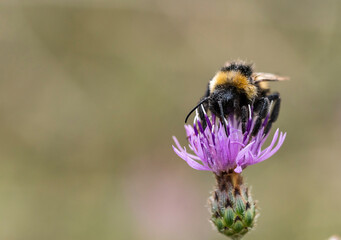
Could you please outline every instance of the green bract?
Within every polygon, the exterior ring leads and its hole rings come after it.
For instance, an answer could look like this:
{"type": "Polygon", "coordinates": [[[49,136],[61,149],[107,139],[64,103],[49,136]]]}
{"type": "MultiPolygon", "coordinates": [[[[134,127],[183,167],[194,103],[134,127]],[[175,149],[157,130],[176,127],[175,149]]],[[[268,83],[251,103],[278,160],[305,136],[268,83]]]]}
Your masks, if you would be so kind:
{"type": "Polygon", "coordinates": [[[217,228],[219,232],[234,239],[239,239],[253,228],[257,214],[255,204],[246,185],[243,184],[243,180],[241,175],[232,171],[230,172],[224,172],[217,176],[217,187],[213,193],[209,200],[212,215],[211,220],[217,228]]]}

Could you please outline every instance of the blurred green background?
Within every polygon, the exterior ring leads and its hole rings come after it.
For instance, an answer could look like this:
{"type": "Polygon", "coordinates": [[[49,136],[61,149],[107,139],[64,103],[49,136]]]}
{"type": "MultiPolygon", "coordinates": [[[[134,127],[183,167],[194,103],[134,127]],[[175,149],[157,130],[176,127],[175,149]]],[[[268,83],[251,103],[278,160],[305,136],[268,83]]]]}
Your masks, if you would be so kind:
{"type": "Polygon", "coordinates": [[[336,0],[318,1],[238,1],[94,0],[1,0],[0,6],[0,239],[11,240],[64,239],[82,239],[191,240],[226,239],[215,232],[208,221],[207,200],[215,182],[210,172],[195,171],[173,153],[171,136],[176,135],[184,146],[186,142],[183,126],[184,117],[204,92],[208,81],[226,60],[242,59],[255,63],[255,70],[291,76],[291,81],[272,84],[273,89],[281,92],[283,102],[280,117],[275,126],[289,134],[281,150],[271,159],[247,169],[244,174],[259,204],[261,213],[256,230],[246,235],[245,240],[284,239],[324,239],[333,234],[341,234],[341,124],[341,85],[340,80],[341,58],[341,2],[336,0]]]}

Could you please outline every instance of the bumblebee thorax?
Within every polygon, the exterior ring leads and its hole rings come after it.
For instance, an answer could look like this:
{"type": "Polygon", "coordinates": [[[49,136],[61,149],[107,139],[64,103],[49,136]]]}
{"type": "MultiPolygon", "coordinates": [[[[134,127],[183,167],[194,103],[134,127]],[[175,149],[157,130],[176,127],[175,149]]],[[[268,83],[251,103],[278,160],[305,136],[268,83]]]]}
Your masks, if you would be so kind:
{"type": "Polygon", "coordinates": [[[251,100],[255,97],[257,93],[257,89],[254,85],[249,82],[248,77],[241,73],[242,72],[236,71],[231,70],[229,71],[220,71],[214,76],[210,82],[210,93],[213,93],[216,88],[218,87],[231,86],[235,87],[238,91],[245,93],[247,97],[251,100]]]}

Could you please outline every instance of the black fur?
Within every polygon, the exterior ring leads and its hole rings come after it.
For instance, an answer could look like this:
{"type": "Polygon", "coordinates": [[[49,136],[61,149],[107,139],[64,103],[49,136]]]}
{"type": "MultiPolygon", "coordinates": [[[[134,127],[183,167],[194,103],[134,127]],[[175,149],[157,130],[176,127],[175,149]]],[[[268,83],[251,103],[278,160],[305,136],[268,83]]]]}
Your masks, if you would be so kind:
{"type": "Polygon", "coordinates": [[[228,117],[230,114],[234,114],[238,117],[242,116],[241,115],[241,108],[244,106],[248,106],[246,105],[251,104],[251,102],[244,93],[240,93],[236,88],[231,86],[227,87],[223,86],[218,86],[210,96],[208,103],[209,104],[208,109],[214,114],[218,116],[220,116],[220,111],[218,103],[220,101],[222,104],[224,112],[224,117],[228,117]]]}
{"type": "Polygon", "coordinates": [[[253,71],[251,65],[247,65],[242,63],[236,63],[234,62],[230,64],[230,65],[222,67],[221,70],[222,71],[226,72],[229,71],[238,71],[242,74],[247,77],[250,77],[252,75],[253,71]]]}
{"type": "Polygon", "coordinates": [[[276,100],[279,99],[280,95],[278,92],[276,92],[272,94],[267,96],[267,97],[269,100],[270,101],[276,100]]]}
{"type": "Polygon", "coordinates": [[[221,101],[218,101],[219,111],[220,111],[220,115],[217,116],[220,116],[220,119],[223,124],[226,134],[227,134],[226,121],[225,123],[224,115],[223,106],[221,101]]]}
{"type": "Polygon", "coordinates": [[[264,135],[267,135],[270,130],[272,126],[272,121],[270,120],[267,124],[264,131],[264,135]]]}
{"type": "Polygon", "coordinates": [[[265,118],[268,112],[269,107],[270,103],[268,98],[263,98],[263,102],[260,109],[259,113],[259,117],[263,119],[265,118]]]}
{"type": "Polygon", "coordinates": [[[274,105],[267,124],[264,131],[264,135],[267,135],[271,128],[273,123],[276,121],[279,115],[281,101],[279,93],[275,93],[273,94],[268,96],[268,98],[272,101],[274,101],[274,105]]]}
{"type": "Polygon", "coordinates": [[[272,122],[275,122],[277,119],[279,115],[281,100],[279,97],[276,101],[271,114],[270,118],[272,122]]]}
{"type": "Polygon", "coordinates": [[[258,132],[260,128],[262,123],[262,119],[259,117],[258,116],[254,125],[253,132],[252,130],[252,135],[255,136],[258,132]]]}
{"type": "Polygon", "coordinates": [[[243,134],[246,130],[246,124],[249,116],[248,115],[248,110],[246,106],[242,106],[241,111],[241,116],[242,128],[243,134]]]}

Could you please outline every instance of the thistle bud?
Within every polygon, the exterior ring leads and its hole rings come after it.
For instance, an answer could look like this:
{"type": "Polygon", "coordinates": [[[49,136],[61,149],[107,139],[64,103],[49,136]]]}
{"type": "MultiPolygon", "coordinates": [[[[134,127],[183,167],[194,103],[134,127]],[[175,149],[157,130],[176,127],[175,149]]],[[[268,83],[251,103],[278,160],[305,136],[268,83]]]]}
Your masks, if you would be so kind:
{"type": "Polygon", "coordinates": [[[232,170],[227,172],[223,172],[216,176],[217,182],[216,188],[209,200],[212,215],[211,220],[219,232],[235,240],[241,239],[245,234],[251,230],[254,225],[257,214],[255,204],[246,185],[243,183],[243,179],[241,175],[232,170]]]}

